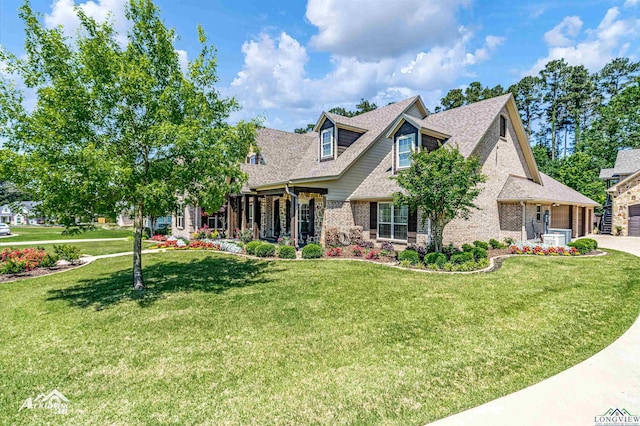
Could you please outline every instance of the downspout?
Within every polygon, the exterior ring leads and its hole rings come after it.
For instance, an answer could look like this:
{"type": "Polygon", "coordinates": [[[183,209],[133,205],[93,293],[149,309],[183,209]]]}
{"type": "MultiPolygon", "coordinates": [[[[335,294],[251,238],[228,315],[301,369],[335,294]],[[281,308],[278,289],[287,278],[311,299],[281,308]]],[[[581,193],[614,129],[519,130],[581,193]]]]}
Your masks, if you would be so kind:
{"type": "Polygon", "coordinates": [[[526,240],[526,206],[523,200],[522,202],[521,200],[520,204],[522,208],[521,215],[521,241],[523,244],[526,240]]]}
{"type": "MultiPolygon", "coordinates": [[[[285,192],[291,197],[292,203],[292,207],[294,210],[294,226],[292,226],[292,237],[295,247],[298,247],[298,220],[297,195],[293,193],[289,190],[288,184],[285,184],[285,192]]],[[[289,218],[286,219],[289,220],[289,218]]]]}

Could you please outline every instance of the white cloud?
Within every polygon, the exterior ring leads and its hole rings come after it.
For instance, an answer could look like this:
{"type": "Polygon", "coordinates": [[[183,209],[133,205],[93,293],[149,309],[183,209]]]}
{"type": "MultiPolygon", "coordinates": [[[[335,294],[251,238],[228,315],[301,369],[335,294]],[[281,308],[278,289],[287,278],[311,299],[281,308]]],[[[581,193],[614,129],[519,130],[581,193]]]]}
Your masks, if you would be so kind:
{"type": "Polygon", "coordinates": [[[640,2],[640,0],[626,0],[624,4],[624,7],[630,8],[635,6],[639,4],[640,2]]]}
{"type": "MultiPolygon", "coordinates": [[[[125,15],[125,6],[128,0],[97,0],[97,2],[89,0],[77,4],[87,16],[94,18],[97,22],[103,22],[109,19],[113,21],[115,29],[119,32],[119,41],[124,44],[126,41],[126,32],[129,25],[125,15]]],[[[80,22],[74,9],[76,3],[72,0],[55,0],[51,7],[51,13],[45,15],[44,19],[45,25],[49,28],[63,26],[64,32],[67,36],[73,36],[79,27],[80,22]]]]}
{"type": "Polygon", "coordinates": [[[188,70],[188,55],[186,51],[180,49],[176,49],[176,53],[178,54],[178,59],[180,66],[181,69],[185,74],[188,70]]]}
{"type": "Polygon", "coordinates": [[[308,0],[306,15],[309,22],[318,28],[318,34],[312,37],[310,45],[320,50],[328,51],[335,55],[354,57],[362,61],[368,61],[391,57],[399,57],[411,51],[423,48],[454,43],[458,38],[456,14],[459,8],[468,4],[469,0],[413,0],[377,2],[362,0],[341,1],[337,0],[308,0]]]}
{"type": "MultiPolygon", "coordinates": [[[[640,31],[640,20],[634,17],[625,18],[621,17],[618,7],[613,7],[608,10],[596,29],[586,29],[581,40],[577,40],[581,34],[578,29],[573,33],[566,32],[567,28],[565,25],[565,33],[575,39],[570,41],[566,36],[563,40],[550,35],[548,40],[545,33],[545,39],[549,46],[548,54],[538,60],[525,74],[537,74],[549,61],[563,58],[571,65],[583,65],[591,71],[596,71],[602,68],[607,62],[616,57],[624,56],[630,45],[631,41],[636,40],[640,31]],[[562,41],[561,45],[556,43],[562,41]]],[[[558,25],[563,25],[567,18],[558,25]]],[[[559,27],[556,26],[552,31],[559,27]]]]}
{"type": "Polygon", "coordinates": [[[267,125],[273,125],[276,121],[267,111],[294,117],[304,115],[308,119],[323,110],[338,105],[349,107],[344,102],[354,102],[363,97],[382,105],[426,91],[439,94],[442,88],[451,86],[459,76],[472,76],[471,67],[488,59],[503,41],[501,37],[487,36],[481,47],[471,49],[473,34],[461,27],[458,31],[459,39],[447,48],[439,46],[416,54],[406,54],[398,58],[384,58],[374,61],[365,61],[350,57],[334,55],[330,58],[334,69],[322,77],[314,79],[307,77],[305,68],[310,60],[306,48],[289,35],[283,32],[274,37],[264,33],[256,39],[244,43],[242,50],[245,55],[244,66],[225,93],[236,97],[242,103],[244,110],[238,118],[251,116],[263,112],[268,116],[267,125]]]}
{"type": "Polygon", "coordinates": [[[583,24],[582,20],[576,16],[568,16],[564,18],[562,22],[557,25],[551,30],[544,34],[544,39],[547,44],[551,46],[568,46],[573,44],[573,40],[579,33],[583,24]]]}

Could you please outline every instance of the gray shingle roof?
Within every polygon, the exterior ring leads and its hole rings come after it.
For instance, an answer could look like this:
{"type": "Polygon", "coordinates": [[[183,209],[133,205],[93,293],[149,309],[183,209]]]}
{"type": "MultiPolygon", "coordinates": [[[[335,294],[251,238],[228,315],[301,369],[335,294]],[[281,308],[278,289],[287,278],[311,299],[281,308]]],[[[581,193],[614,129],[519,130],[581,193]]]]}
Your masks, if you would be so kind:
{"type": "Polygon", "coordinates": [[[640,170],[640,149],[633,149],[631,150],[622,150],[618,152],[616,160],[614,167],[614,173],[618,175],[624,175],[633,173],[640,170]]]}
{"type": "Polygon", "coordinates": [[[508,100],[512,95],[508,94],[434,114],[432,114],[420,121],[421,125],[426,128],[430,128],[439,132],[451,135],[446,143],[458,147],[461,154],[466,157],[472,154],[473,151],[508,100]]]}
{"type": "Polygon", "coordinates": [[[378,139],[400,114],[406,110],[418,97],[414,97],[350,118],[338,116],[344,124],[368,130],[335,160],[322,162],[318,162],[319,145],[319,138],[315,132],[315,136],[304,154],[299,160],[297,166],[290,177],[291,180],[317,178],[338,177],[378,139]]]}
{"type": "Polygon", "coordinates": [[[614,173],[614,168],[604,168],[606,169],[601,169],[600,172],[599,178],[602,179],[609,179],[613,177],[614,173]]]}
{"type": "Polygon", "coordinates": [[[524,177],[516,176],[509,176],[498,197],[498,201],[544,201],[557,202],[567,204],[576,204],[594,206],[598,206],[599,204],[578,192],[543,173],[540,173],[542,178],[542,186],[524,177]]]}

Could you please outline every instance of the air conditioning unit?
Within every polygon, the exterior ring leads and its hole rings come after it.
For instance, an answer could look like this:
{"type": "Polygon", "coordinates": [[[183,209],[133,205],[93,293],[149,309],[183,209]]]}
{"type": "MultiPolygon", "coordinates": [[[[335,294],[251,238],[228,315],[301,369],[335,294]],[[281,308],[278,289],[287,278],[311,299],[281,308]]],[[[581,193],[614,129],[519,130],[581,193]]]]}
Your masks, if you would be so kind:
{"type": "Polygon", "coordinates": [[[565,244],[565,235],[563,234],[545,234],[541,237],[543,237],[543,243],[546,245],[557,247],[558,246],[564,246],[565,244]]]}

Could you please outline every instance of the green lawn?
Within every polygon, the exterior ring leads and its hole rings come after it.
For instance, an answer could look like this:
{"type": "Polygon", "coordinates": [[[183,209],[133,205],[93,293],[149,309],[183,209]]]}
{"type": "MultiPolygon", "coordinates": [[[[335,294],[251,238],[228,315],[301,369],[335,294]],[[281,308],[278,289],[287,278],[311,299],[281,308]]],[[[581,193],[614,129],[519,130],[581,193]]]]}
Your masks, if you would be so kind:
{"type": "MultiPolygon", "coordinates": [[[[81,251],[81,254],[96,255],[100,255],[133,251],[133,241],[118,241],[82,242],[69,243],[72,245],[80,247],[81,251]]],[[[53,246],[61,244],[46,243],[48,244],[28,245],[18,245],[14,247],[8,247],[14,249],[23,249],[29,247],[40,247],[45,248],[49,253],[54,253],[53,246]]],[[[142,243],[143,249],[154,247],[158,244],[144,241],[142,243]]],[[[0,247],[0,251],[4,250],[6,247],[0,247]]]]}
{"type": "Polygon", "coordinates": [[[0,239],[0,243],[4,243],[28,241],[63,240],[64,239],[81,239],[104,238],[119,238],[133,236],[133,232],[125,229],[118,229],[110,230],[97,227],[96,229],[74,234],[62,234],[64,227],[48,226],[11,226],[11,232],[18,235],[0,239]]]}
{"type": "Polygon", "coordinates": [[[105,259],[70,272],[0,286],[0,371],[3,389],[0,393],[0,411],[5,424],[291,424],[421,424],[475,406],[542,380],[581,361],[610,344],[630,326],[640,311],[640,263],[636,257],[618,252],[599,258],[511,258],[495,273],[471,275],[424,274],[360,262],[316,261],[286,262],[248,260],[215,253],[175,251],[144,256],[148,290],[141,294],[131,291],[131,258],[105,259]],[[33,411],[17,412],[24,399],[56,388],[70,399],[69,414],[64,417],[33,411]]]}

